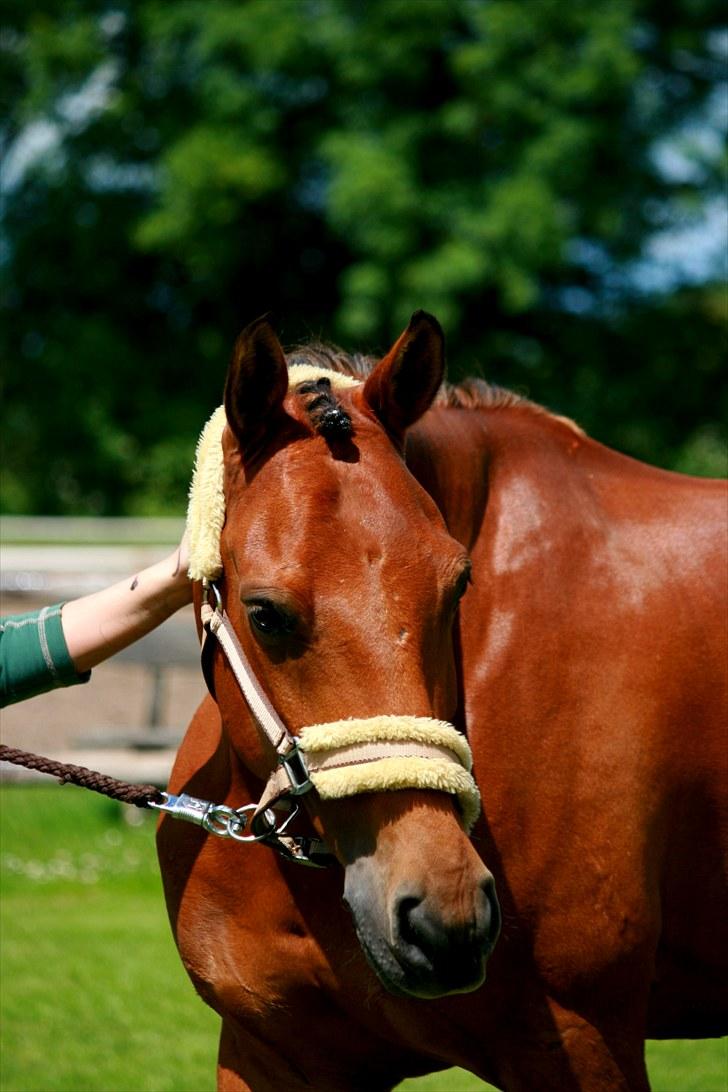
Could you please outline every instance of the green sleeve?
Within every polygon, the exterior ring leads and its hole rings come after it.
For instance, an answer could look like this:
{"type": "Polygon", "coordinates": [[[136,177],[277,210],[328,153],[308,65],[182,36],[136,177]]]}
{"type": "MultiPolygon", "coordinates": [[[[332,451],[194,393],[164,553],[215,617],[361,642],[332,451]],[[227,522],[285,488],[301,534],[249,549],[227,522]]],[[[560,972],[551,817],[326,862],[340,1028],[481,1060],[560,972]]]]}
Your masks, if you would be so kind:
{"type": "Polygon", "coordinates": [[[0,707],[20,701],[52,689],[88,681],[90,671],[80,675],[76,670],[67,648],[61,622],[61,604],[25,614],[0,618],[0,707]]]}

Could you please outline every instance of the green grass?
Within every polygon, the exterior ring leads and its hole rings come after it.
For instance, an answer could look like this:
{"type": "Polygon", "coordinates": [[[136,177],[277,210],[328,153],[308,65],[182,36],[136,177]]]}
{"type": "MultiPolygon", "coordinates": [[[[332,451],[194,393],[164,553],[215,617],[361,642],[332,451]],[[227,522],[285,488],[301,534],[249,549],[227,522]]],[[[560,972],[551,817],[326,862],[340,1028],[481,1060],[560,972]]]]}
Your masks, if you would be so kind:
{"type": "MultiPolygon", "coordinates": [[[[0,789],[0,875],[2,882],[2,956],[0,1052],[0,1092],[213,1092],[218,1019],[195,995],[179,962],[167,923],[154,851],[152,816],[136,829],[121,823],[117,806],[89,792],[53,787],[0,789]]],[[[649,1043],[648,1062],[655,1092],[727,1092],[726,1072],[726,1041],[649,1043]]],[[[466,1071],[451,1070],[402,1083],[401,1092],[474,1092],[490,1087],[466,1071]]]]}
{"type": "Polygon", "coordinates": [[[0,1086],[6,1092],[213,1092],[218,1018],[195,995],[176,954],[166,917],[154,852],[152,816],[136,829],[121,823],[117,806],[90,793],[53,787],[26,789],[6,788],[1,795],[2,958],[0,1086]]]}

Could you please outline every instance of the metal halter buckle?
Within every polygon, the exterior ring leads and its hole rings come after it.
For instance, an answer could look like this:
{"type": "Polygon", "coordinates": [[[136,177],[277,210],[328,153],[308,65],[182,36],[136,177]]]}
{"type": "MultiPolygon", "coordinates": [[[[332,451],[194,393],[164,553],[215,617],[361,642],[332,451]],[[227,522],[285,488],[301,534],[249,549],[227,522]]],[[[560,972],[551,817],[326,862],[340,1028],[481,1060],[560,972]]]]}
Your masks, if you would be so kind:
{"type": "Polygon", "coordinates": [[[297,741],[286,753],[278,755],[279,764],[284,767],[291,786],[290,791],[292,795],[297,796],[302,795],[310,791],[313,787],[306,761],[297,741]]]}

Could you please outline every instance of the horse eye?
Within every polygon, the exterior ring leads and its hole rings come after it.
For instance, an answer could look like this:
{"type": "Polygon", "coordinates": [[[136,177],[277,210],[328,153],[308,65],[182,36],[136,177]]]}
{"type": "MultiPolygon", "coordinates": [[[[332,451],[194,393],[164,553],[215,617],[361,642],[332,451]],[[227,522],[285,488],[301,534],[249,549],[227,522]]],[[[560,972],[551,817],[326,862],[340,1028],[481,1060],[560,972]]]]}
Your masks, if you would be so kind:
{"type": "Polygon", "coordinates": [[[454,604],[457,605],[465,594],[468,586],[472,581],[471,568],[469,564],[461,573],[456,583],[454,590],[454,604]]]}
{"type": "Polygon", "coordinates": [[[295,623],[291,616],[269,601],[257,601],[247,605],[248,615],[252,625],[258,632],[267,637],[274,637],[289,633],[295,628],[295,623]]]}

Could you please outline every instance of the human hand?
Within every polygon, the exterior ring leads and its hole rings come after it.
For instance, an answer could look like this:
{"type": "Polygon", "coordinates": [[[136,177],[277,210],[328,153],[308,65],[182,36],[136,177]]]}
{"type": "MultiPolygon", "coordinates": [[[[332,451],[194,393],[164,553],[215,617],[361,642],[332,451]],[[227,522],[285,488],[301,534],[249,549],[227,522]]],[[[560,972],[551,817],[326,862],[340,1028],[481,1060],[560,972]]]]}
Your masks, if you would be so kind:
{"type": "Polygon", "coordinates": [[[188,533],[186,528],[177,550],[168,560],[172,565],[172,578],[175,597],[179,592],[180,598],[180,607],[192,601],[192,583],[188,577],[189,559],[189,542],[188,533]]]}

